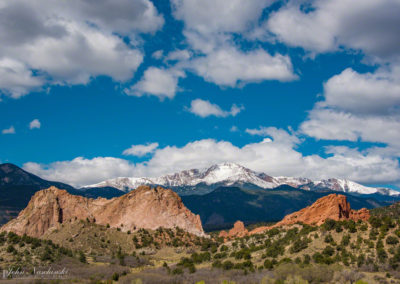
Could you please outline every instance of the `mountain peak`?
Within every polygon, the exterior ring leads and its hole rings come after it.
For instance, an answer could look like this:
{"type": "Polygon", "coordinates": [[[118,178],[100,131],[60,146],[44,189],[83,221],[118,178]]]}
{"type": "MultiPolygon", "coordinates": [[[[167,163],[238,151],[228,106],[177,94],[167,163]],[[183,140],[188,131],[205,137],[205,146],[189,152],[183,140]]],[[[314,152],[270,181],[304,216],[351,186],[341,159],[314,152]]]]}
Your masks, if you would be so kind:
{"type": "Polygon", "coordinates": [[[273,177],[261,172],[257,172],[233,162],[223,162],[201,169],[196,169],[184,170],[173,174],[169,174],[154,178],[138,178],[134,177],[128,178],[118,178],[107,180],[97,184],[85,186],[88,187],[113,187],[125,191],[129,191],[134,189],[141,185],[159,185],[177,190],[181,195],[194,194],[204,194],[210,192],[219,186],[240,186],[245,185],[251,188],[273,189],[281,185],[288,185],[300,189],[317,191],[324,190],[364,194],[372,194],[377,193],[385,195],[400,195],[398,192],[388,189],[369,187],[344,179],[333,178],[316,181],[307,178],[287,177],[281,176],[277,177],[273,177]]]}
{"type": "Polygon", "coordinates": [[[231,162],[223,162],[221,163],[215,164],[209,167],[210,168],[231,168],[244,169],[248,170],[249,169],[237,163],[231,162]]]}

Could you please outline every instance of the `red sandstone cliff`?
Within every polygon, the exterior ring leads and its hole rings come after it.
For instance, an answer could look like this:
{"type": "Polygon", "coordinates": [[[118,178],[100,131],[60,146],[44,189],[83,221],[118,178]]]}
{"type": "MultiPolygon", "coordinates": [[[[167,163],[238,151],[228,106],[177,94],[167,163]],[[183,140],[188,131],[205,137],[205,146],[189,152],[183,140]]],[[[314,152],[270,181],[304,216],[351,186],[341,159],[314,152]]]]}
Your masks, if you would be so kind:
{"type": "MultiPolygon", "coordinates": [[[[302,223],[312,225],[321,225],[328,219],[332,219],[338,221],[351,219],[355,221],[360,220],[367,221],[370,216],[369,210],[364,208],[359,210],[352,210],[349,203],[347,200],[346,196],[338,194],[330,194],[319,199],[310,206],[307,207],[286,216],[279,222],[272,226],[267,226],[259,227],[249,232],[250,235],[259,233],[266,230],[276,227],[298,223],[302,223]]],[[[223,233],[222,237],[225,237],[223,233]]]]}
{"type": "Polygon", "coordinates": [[[120,197],[109,199],[100,198],[96,199],[92,199],[69,194],[65,190],[61,190],[54,187],[39,191],[33,196],[28,205],[19,215],[16,219],[12,220],[3,226],[0,231],[12,231],[20,235],[25,234],[35,237],[41,237],[47,230],[55,227],[61,223],[77,218],[83,220],[88,219],[99,224],[104,225],[108,224],[113,228],[119,227],[123,231],[134,230],[142,228],[151,229],[155,229],[159,227],[170,228],[179,227],[188,232],[201,236],[205,235],[201,223],[200,216],[194,214],[184,206],[180,197],[172,190],[159,187],[155,188],[151,188],[147,186],[140,186],[140,187],[120,197]]]}
{"type": "Polygon", "coordinates": [[[248,233],[248,231],[245,227],[243,222],[241,221],[236,221],[233,228],[227,232],[228,231],[221,231],[219,235],[219,237],[221,237],[225,239],[229,238],[240,237],[246,236],[248,233]]]}

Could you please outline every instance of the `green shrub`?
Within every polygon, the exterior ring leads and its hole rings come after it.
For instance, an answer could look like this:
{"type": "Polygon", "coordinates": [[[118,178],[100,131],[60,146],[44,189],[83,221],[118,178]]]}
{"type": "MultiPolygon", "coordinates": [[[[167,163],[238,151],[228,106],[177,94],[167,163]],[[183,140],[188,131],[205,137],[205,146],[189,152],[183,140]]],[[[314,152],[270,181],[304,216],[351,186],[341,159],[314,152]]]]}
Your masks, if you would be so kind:
{"type": "Polygon", "coordinates": [[[183,269],[178,267],[174,269],[173,268],[172,273],[174,275],[178,275],[183,274],[183,269]]]}
{"type": "Polygon", "coordinates": [[[209,252],[200,253],[196,253],[196,252],[191,255],[191,258],[194,263],[201,263],[206,261],[210,261],[211,260],[211,256],[209,252]]]}
{"type": "Polygon", "coordinates": [[[303,263],[307,265],[308,264],[310,264],[311,259],[310,255],[306,254],[304,256],[303,263]]]}
{"type": "Polygon", "coordinates": [[[327,248],[326,246],[322,253],[323,254],[327,256],[331,256],[333,255],[335,251],[331,246],[327,246],[327,248]]]}
{"type": "Polygon", "coordinates": [[[86,263],[87,262],[85,254],[81,251],[79,253],[79,261],[83,263],[86,263]]]}
{"type": "Polygon", "coordinates": [[[329,231],[333,230],[334,229],[336,225],[336,221],[331,219],[327,219],[323,225],[322,226],[324,230],[329,231]]]}
{"type": "Polygon", "coordinates": [[[114,281],[118,281],[119,279],[119,274],[116,272],[114,272],[112,276],[112,280],[114,281]]]}
{"type": "Polygon", "coordinates": [[[215,268],[221,268],[222,266],[222,262],[220,260],[216,260],[212,263],[212,267],[215,268]]]}
{"type": "Polygon", "coordinates": [[[297,240],[293,242],[293,244],[290,248],[290,252],[292,253],[296,253],[301,251],[307,248],[308,246],[308,239],[304,238],[302,239],[297,239],[297,240]]]}
{"type": "Polygon", "coordinates": [[[227,257],[227,253],[225,252],[221,252],[223,253],[217,253],[212,257],[215,259],[222,259],[227,257]]]}
{"type": "Polygon", "coordinates": [[[386,250],[385,252],[384,248],[377,248],[376,253],[377,251],[377,256],[380,262],[383,263],[385,262],[388,256],[387,255],[386,250]]]}
{"type": "Polygon", "coordinates": [[[391,235],[386,238],[386,243],[390,245],[395,245],[399,243],[399,241],[397,237],[393,235],[391,235]]]}
{"type": "Polygon", "coordinates": [[[7,240],[9,243],[16,244],[20,242],[21,238],[21,237],[13,232],[9,232],[7,236],[7,240]]]}
{"type": "Polygon", "coordinates": [[[267,258],[264,262],[264,268],[269,269],[269,270],[273,268],[274,265],[272,261],[268,259],[267,258]]]}
{"type": "Polygon", "coordinates": [[[327,243],[333,243],[334,241],[334,240],[331,234],[329,234],[325,236],[324,242],[327,243]]]}
{"type": "Polygon", "coordinates": [[[381,218],[380,218],[376,216],[371,216],[368,221],[369,221],[369,222],[373,228],[378,228],[382,226],[382,222],[381,218]]]}
{"type": "Polygon", "coordinates": [[[226,245],[222,245],[220,248],[220,252],[224,252],[228,251],[228,247],[226,245]]]}
{"type": "Polygon", "coordinates": [[[234,265],[231,261],[227,260],[228,261],[224,261],[222,264],[222,268],[225,270],[229,270],[233,268],[234,266],[234,265]]]}
{"type": "Polygon", "coordinates": [[[279,256],[279,255],[283,255],[283,254],[285,250],[284,246],[282,245],[277,241],[275,242],[273,242],[266,250],[266,251],[265,255],[269,257],[273,257],[275,258],[279,256]]]}
{"type": "Polygon", "coordinates": [[[350,238],[351,238],[349,234],[347,234],[343,236],[341,241],[341,245],[344,246],[348,246],[350,242],[350,238]]]}
{"type": "Polygon", "coordinates": [[[44,251],[41,256],[41,260],[44,261],[52,260],[52,252],[48,246],[46,246],[44,251]]]}
{"type": "Polygon", "coordinates": [[[10,244],[10,246],[9,244],[6,250],[8,253],[14,253],[16,250],[13,245],[10,244]]]}

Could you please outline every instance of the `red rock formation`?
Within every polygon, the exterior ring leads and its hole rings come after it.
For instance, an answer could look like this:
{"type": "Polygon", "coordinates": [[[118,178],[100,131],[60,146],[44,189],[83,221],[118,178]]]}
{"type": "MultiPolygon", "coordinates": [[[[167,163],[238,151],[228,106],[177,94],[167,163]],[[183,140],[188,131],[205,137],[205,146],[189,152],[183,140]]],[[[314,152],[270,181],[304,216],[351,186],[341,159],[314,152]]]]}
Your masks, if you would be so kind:
{"type": "Polygon", "coordinates": [[[225,239],[237,237],[242,237],[247,235],[248,234],[248,230],[245,227],[243,222],[241,221],[236,221],[234,224],[234,226],[229,232],[225,231],[221,231],[219,235],[219,237],[221,237],[225,239]]]}
{"type": "Polygon", "coordinates": [[[335,194],[330,194],[319,199],[310,206],[288,215],[284,217],[284,219],[272,226],[264,227],[259,227],[248,233],[251,234],[255,234],[276,227],[298,223],[302,223],[312,225],[321,225],[328,219],[332,219],[338,221],[351,219],[355,221],[360,220],[367,221],[370,216],[369,210],[364,208],[358,211],[350,209],[350,205],[347,201],[346,196],[335,194]]]}
{"type": "Polygon", "coordinates": [[[141,186],[136,189],[120,197],[109,199],[100,198],[94,199],[69,194],[65,190],[61,190],[54,187],[39,191],[34,195],[26,208],[22,211],[16,219],[12,220],[2,227],[0,231],[12,231],[20,235],[25,234],[35,237],[41,237],[46,231],[72,219],[90,220],[102,225],[109,225],[114,228],[118,227],[123,231],[133,231],[141,228],[152,229],[156,229],[159,227],[170,228],[179,227],[188,232],[201,236],[205,235],[201,223],[200,216],[194,214],[188,209],[184,205],[180,197],[172,190],[159,187],[155,188],[151,188],[147,186],[141,186]]]}

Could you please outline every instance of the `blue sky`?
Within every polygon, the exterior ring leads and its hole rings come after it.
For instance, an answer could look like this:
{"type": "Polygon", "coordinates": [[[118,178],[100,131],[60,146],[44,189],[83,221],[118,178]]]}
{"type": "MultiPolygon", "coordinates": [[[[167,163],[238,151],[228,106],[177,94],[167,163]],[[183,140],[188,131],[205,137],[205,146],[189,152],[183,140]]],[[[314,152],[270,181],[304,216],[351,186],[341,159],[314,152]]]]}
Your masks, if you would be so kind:
{"type": "Polygon", "coordinates": [[[318,179],[332,177],[347,178],[367,185],[381,185],[396,188],[400,185],[399,155],[400,151],[400,76],[399,1],[385,0],[352,1],[348,0],[321,1],[205,1],[183,0],[162,1],[136,0],[103,0],[97,3],[84,0],[56,3],[41,0],[36,4],[26,0],[8,1],[0,10],[0,15],[6,15],[0,24],[0,65],[0,161],[14,163],[45,178],[62,181],[79,186],[119,176],[154,176],[190,168],[205,167],[214,163],[230,161],[273,175],[303,176],[318,179]]]}

